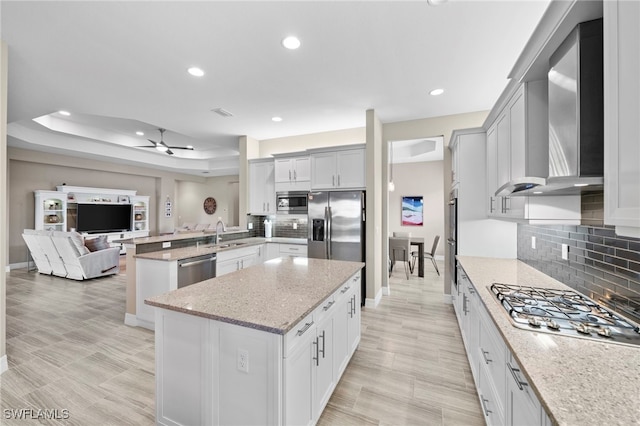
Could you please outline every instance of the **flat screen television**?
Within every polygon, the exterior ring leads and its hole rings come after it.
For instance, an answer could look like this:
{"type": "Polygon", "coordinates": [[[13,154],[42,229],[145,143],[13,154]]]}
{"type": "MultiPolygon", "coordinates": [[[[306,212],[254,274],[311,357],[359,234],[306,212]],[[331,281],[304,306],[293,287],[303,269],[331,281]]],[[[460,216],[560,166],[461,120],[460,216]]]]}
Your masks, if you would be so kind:
{"type": "Polygon", "coordinates": [[[131,230],[132,220],[132,204],[88,204],[78,203],[77,210],[76,228],[78,232],[97,233],[119,232],[131,230]]]}

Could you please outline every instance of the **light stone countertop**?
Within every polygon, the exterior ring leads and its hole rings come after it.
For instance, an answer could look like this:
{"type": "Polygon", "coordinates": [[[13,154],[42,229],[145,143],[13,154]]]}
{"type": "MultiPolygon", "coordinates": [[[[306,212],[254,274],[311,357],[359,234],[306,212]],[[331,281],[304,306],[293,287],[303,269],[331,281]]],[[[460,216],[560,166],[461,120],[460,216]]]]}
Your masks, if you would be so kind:
{"type": "Polygon", "coordinates": [[[147,299],[144,302],[149,305],[278,334],[285,334],[351,277],[363,267],[365,263],[330,260],[282,257],[257,265],[147,299]]]}
{"type": "Polygon", "coordinates": [[[640,425],[640,348],[564,336],[559,336],[520,329],[513,326],[506,311],[499,303],[488,287],[495,282],[548,288],[565,289],[569,287],[554,279],[517,260],[459,256],[458,260],[469,278],[476,288],[483,303],[549,416],[554,424],[565,425],[640,425]]]}
{"type": "Polygon", "coordinates": [[[252,246],[267,243],[280,243],[307,245],[307,239],[274,237],[270,238],[251,237],[227,241],[222,240],[221,245],[223,246],[229,243],[240,243],[240,245],[225,247],[218,246],[214,244],[209,244],[197,246],[193,246],[163,250],[152,252],[137,254],[133,257],[139,258],[164,261],[176,261],[209,254],[252,246]]]}

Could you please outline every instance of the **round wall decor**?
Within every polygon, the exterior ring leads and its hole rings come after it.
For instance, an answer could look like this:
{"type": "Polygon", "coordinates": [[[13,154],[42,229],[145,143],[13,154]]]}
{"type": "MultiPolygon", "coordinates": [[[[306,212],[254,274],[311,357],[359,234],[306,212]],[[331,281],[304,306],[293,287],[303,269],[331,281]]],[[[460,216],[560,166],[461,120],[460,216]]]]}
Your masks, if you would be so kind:
{"type": "Polygon", "coordinates": [[[215,213],[217,206],[216,200],[212,197],[208,197],[204,200],[203,207],[205,212],[210,215],[215,213]]]}

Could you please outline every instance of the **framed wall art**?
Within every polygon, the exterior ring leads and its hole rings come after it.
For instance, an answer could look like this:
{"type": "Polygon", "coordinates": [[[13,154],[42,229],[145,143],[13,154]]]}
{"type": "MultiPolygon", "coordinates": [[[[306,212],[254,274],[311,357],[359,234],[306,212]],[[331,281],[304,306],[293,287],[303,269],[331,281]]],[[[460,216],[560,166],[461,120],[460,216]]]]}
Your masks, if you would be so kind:
{"type": "Polygon", "coordinates": [[[401,217],[401,226],[423,226],[423,196],[402,196],[401,217]]]}

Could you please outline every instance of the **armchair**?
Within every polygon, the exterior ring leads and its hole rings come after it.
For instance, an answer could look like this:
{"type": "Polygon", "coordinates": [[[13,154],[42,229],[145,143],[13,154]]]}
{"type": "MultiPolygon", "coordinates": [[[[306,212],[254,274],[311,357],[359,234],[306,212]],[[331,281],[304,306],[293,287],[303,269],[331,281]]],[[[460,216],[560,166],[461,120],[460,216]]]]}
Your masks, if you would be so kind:
{"type": "Polygon", "coordinates": [[[119,273],[119,266],[120,248],[112,248],[91,252],[83,245],[83,240],[81,235],[74,232],[61,232],[57,231],[50,237],[64,263],[67,273],[66,277],[71,279],[80,280],[89,279],[119,273]]]}
{"type": "Polygon", "coordinates": [[[24,229],[22,236],[26,244],[39,273],[49,275],[54,271],[46,255],[44,249],[40,246],[38,234],[43,231],[38,231],[30,229],[24,229]]]}

